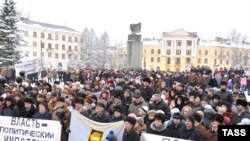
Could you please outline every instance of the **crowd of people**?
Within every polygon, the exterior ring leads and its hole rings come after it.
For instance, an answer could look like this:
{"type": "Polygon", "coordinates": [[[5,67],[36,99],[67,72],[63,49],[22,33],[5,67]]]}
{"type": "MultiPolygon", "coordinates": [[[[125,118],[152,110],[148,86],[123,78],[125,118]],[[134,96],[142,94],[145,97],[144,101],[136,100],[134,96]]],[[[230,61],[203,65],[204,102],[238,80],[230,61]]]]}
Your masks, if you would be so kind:
{"type": "MultiPolygon", "coordinates": [[[[124,121],[124,133],[122,141],[140,141],[140,136],[142,132],[158,135],[190,140],[205,141],[213,141],[217,140],[218,136],[217,130],[219,125],[250,125],[250,103],[247,99],[246,91],[250,90],[250,78],[243,69],[221,69],[212,70],[208,67],[200,67],[193,68],[188,72],[177,72],[151,71],[139,69],[117,70],[105,70],[103,69],[95,70],[83,68],[69,72],[65,71],[47,70],[44,69],[41,73],[41,80],[26,76],[24,72],[20,72],[18,77],[9,79],[6,75],[2,75],[0,79],[0,116],[8,116],[52,120],[58,120],[62,125],[61,141],[67,141],[70,133],[70,120],[72,108],[84,116],[94,121],[106,123],[109,122],[124,121]]],[[[105,138],[110,141],[115,141],[116,139],[113,131],[105,138]]],[[[7,74],[2,72],[1,74],[7,74]]]]}

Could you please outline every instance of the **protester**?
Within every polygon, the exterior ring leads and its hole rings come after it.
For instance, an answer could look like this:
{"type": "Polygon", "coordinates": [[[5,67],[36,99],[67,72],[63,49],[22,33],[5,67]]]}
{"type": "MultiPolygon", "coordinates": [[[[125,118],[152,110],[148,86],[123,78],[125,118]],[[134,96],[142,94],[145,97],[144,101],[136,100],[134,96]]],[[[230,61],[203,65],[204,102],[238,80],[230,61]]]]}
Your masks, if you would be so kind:
{"type": "Polygon", "coordinates": [[[128,116],[128,118],[127,116],[124,120],[124,132],[123,134],[122,141],[138,141],[140,140],[140,136],[138,134],[135,130],[134,128],[136,121],[136,119],[128,116]]]}
{"type": "Polygon", "coordinates": [[[48,110],[48,106],[46,102],[41,102],[39,103],[38,112],[36,112],[33,116],[34,119],[40,119],[47,120],[51,120],[52,116],[52,115],[48,110]]]}

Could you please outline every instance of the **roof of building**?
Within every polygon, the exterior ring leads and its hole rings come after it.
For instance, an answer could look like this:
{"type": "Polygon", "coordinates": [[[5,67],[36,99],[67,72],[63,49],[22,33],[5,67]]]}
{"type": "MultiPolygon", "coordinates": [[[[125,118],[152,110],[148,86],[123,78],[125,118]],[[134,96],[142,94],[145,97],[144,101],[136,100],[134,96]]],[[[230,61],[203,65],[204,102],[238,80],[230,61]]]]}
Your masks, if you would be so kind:
{"type": "Polygon", "coordinates": [[[143,45],[161,45],[161,40],[157,39],[156,40],[144,41],[143,40],[143,45]]]}
{"type": "Polygon", "coordinates": [[[250,45],[244,44],[240,44],[236,45],[236,44],[223,43],[213,40],[209,40],[201,39],[199,42],[200,47],[204,46],[208,47],[206,46],[213,47],[229,47],[233,48],[232,47],[250,49],[250,45]]]}
{"type": "Polygon", "coordinates": [[[161,36],[166,37],[198,37],[197,33],[193,32],[189,32],[185,30],[182,28],[178,29],[177,29],[173,31],[169,32],[163,32],[163,35],[161,36]]]}
{"type": "Polygon", "coordinates": [[[78,31],[66,26],[57,25],[53,24],[40,22],[34,21],[32,21],[28,19],[21,18],[20,22],[17,24],[25,26],[31,26],[35,28],[41,28],[55,30],[59,31],[70,32],[79,33],[78,31]]]}

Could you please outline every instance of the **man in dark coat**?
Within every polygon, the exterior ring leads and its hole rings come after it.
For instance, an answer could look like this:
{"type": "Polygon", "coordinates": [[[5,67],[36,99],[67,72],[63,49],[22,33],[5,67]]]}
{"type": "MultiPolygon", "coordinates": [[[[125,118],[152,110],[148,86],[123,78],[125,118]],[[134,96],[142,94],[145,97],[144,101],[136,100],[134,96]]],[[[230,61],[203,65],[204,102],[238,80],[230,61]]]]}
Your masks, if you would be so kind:
{"type": "Polygon", "coordinates": [[[97,104],[95,110],[95,112],[94,110],[90,116],[90,119],[95,120],[93,121],[105,123],[109,122],[110,115],[109,114],[105,109],[106,107],[104,103],[100,102],[98,103],[97,104]]]}
{"type": "Polygon", "coordinates": [[[231,92],[227,90],[227,82],[225,81],[221,81],[221,90],[217,90],[219,91],[215,92],[215,96],[216,95],[220,96],[221,100],[222,101],[223,101],[227,102],[232,103],[233,99],[232,98],[232,93],[231,92]]]}
{"type": "Polygon", "coordinates": [[[185,126],[182,127],[178,132],[177,138],[186,139],[188,140],[203,141],[203,138],[201,134],[197,128],[195,126],[195,120],[193,116],[194,115],[190,115],[186,118],[185,122],[185,126]]]}
{"type": "Polygon", "coordinates": [[[231,121],[231,124],[234,125],[238,124],[239,123],[240,123],[243,118],[247,118],[250,119],[250,114],[248,110],[247,111],[247,106],[248,104],[246,100],[238,99],[237,99],[236,103],[237,107],[238,113],[237,115],[236,113],[231,121]]]}
{"type": "Polygon", "coordinates": [[[158,111],[156,110],[160,110],[164,111],[165,115],[167,120],[170,119],[171,116],[169,107],[163,100],[162,98],[161,100],[161,96],[162,95],[158,94],[153,95],[155,96],[154,102],[153,103],[149,105],[149,109],[152,110],[152,109],[158,111]]]}
{"type": "Polygon", "coordinates": [[[124,121],[124,132],[123,134],[122,141],[140,141],[140,137],[136,131],[135,132],[134,126],[136,122],[136,119],[132,117],[126,117],[124,121]]]}
{"type": "Polygon", "coordinates": [[[167,134],[166,134],[167,136],[176,138],[177,136],[178,130],[184,126],[184,120],[183,122],[182,117],[180,113],[178,111],[176,114],[175,112],[171,120],[168,122],[167,127],[167,134]]]}
{"type": "Polygon", "coordinates": [[[149,130],[148,129],[147,133],[163,136],[167,136],[167,127],[166,129],[167,125],[163,122],[165,122],[165,115],[162,113],[157,113],[155,116],[154,120],[151,124],[149,130]]]}
{"type": "Polygon", "coordinates": [[[33,105],[33,100],[30,98],[28,97],[24,99],[24,107],[21,109],[20,116],[26,118],[32,118],[33,116],[36,112],[36,110],[34,106],[33,105]]]}
{"type": "Polygon", "coordinates": [[[152,96],[153,92],[153,91],[150,87],[151,80],[149,79],[151,78],[144,78],[143,81],[143,88],[140,89],[142,94],[142,98],[143,97],[145,101],[149,102],[152,96]]]}

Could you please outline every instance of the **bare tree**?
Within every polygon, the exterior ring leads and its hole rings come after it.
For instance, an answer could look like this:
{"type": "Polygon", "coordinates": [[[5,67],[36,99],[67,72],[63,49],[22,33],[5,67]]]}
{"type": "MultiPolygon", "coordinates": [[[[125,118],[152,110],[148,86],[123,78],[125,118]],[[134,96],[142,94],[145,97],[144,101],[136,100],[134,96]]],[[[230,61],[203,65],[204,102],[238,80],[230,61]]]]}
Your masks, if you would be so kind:
{"type": "Polygon", "coordinates": [[[239,46],[241,38],[241,33],[237,31],[236,27],[235,29],[234,27],[227,38],[229,42],[230,46],[231,46],[233,51],[232,50],[233,54],[232,56],[233,66],[235,66],[239,64],[239,46]]]}
{"type": "Polygon", "coordinates": [[[107,62],[107,51],[110,44],[110,39],[108,33],[105,31],[104,31],[100,38],[100,43],[99,41],[100,45],[100,49],[102,50],[103,56],[103,62],[102,60],[103,64],[102,67],[105,68],[106,68],[107,62]]]}

